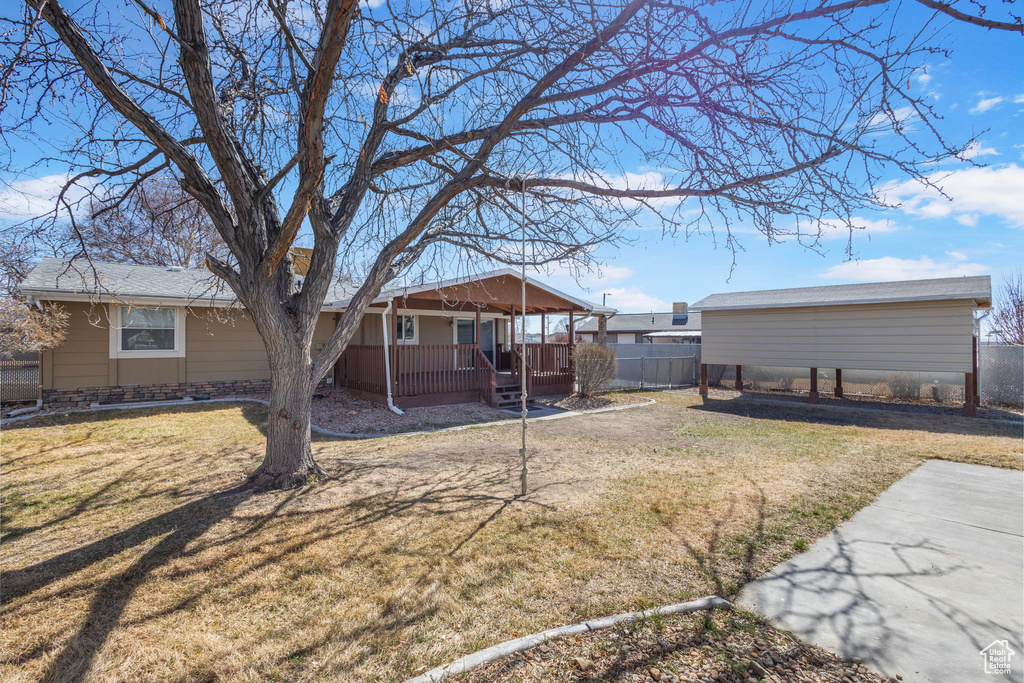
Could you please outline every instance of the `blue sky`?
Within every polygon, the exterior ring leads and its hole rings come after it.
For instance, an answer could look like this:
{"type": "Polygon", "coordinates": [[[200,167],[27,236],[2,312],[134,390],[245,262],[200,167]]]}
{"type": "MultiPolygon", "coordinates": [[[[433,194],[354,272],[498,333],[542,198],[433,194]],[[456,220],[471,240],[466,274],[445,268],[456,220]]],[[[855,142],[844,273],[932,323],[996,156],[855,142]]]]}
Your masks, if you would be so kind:
{"type": "Polygon", "coordinates": [[[607,291],[609,304],[627,313],[669,309],[673,301],[695,302],[709,293],[871,281],[992,274],[994,289],[1009,272],[1024,265],[1024,68],[1024,39],[966,26],[953,26],[950,58],[928,64],[918,73],[912,86],[928,96],[944,119],[943,132],[956,142],[978,134],[981,143],[971,152],[982,169],[954,161],[936,165],[935,174],[950,200],[893,175],[894,197],[903,201],[903,208],[863,214],[865,230],[853,234],[853,259],[846,252],[848,232],[838,231],[815,252],[792,241],[770,245],[764,237],[752,230],[738,230],[745,251],[737,254],[734,270],[730,251],[715,246],[710,236],[663,238],[659,230],[637,231],[635,246],[599,251],[603,270],[576,280],[556,271],[547,275],[553,284],[596,301],[607,291]]]}
{"type": "MultiPolygon", "coordinates": [[[[630,246],[602,249],[596,253],[602,268],[576,279],[558,267],[540,275],[560,289],[598,302],[606,292],[609,304],[627,313],[669,309],[673,301],[695,301],[713,292],[915,278],[991,274],[996,287],[1005,274],[1024,263],[1024,92],[1024,39],[1007,33],[992,32],[960,24],[950,27],[951,56],[924,65],[912,80],[912,87],[929,98],[944,119],[941,131],[954,143],[978,135],[980,142],[970,153],[982,168],[955,161],[934,165],[934,176],[950,199],[893,175],[890,198],[904,202],[902,208],[858,215],[865,229],[853,233],[852,256],[847,253],[848,233],[844,230],[826,230],[831,236],[812,251],[791,240],[774,244],[751,228],[733,226],[743,248],[735,257],[709,235],[666,238],[652,215],[647,228],[629,231],[630,246]]],[[[49,209],[47,194],[64,178],[63,169],[54,168],[52,176],[22,179],[0,192],[0,218],[23,218],[49,209]]],[[[38,149],[14,149],[14,157],[37,158],[38,149]]]]}

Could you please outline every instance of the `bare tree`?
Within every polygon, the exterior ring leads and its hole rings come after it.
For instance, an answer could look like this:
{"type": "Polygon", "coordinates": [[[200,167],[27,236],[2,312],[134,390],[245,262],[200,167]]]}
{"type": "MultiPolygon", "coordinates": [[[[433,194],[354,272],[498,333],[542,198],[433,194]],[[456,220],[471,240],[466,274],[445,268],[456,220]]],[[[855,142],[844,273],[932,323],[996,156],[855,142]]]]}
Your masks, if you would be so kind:
{"type": "Polygon", "coordinates": [[[43,351],[60,345],[64,340],[66,333],[68,314],[62,307],[53,303],[43,308],[36,308],[23,301],[11,298],[0,298],[0,358],[11,358],[18,354],[43,351]]]}
{"type": "Polygon", "coordinates": [[[1004,277],[1002,285],[995,299],[994,313],[991,323],[1001,341],[1011,344],[1024,344],[1024,273],[1018,270],[1004,277]]]}
{"type": "MultiPolygon", "coordinates": [[[[44,121],[58,120],[74,132],[54,155],[77,171],[68,184],[111,198],[132,194],[146,178],[172,170],[186,192],[202,206],[233,256],[234,264],[210,254],[206,265],[230,286],[255,322],[270,358],[272,385],[266,456],[250,480],[257,486],[292,486],[322,472],[310,453],[310,394],[349,342],[368,305],[386,283],[410,269],[473,256],[506,263],[519,261],[519,192],[528,195],[527,262],[535,265],[562,259],[586,259],[594,245],[619,238],[622,227],[654,213],[667,229],[717,229],[734,249],[730,224],[740,219],[773,239],[790,228],[852,218],[853,212],[878,203],[874,185],[893,173],[922,178],[921,164],[962,151],[970,140],[950,145],[939,135],[935,113],[906,85],[913,70],[942,50],[930,41],[939,23],[948,21],[954,3],[934,3],[932,19],[912,25],[895,0],[680,2],[657,0],[419,1],[364,8],[354,0],[192,0],[134,0],[125,8],[90,2],[73,15],[59,0],[27,0],[22,15],[5,19],[2,102],[7,141],[50,135],[44,121]],[[339,257],[361,265],[361,285],[319,356],[311,359],[311,338],[339,257]],[[295,291],[289,248],[304,229],[311,233],[314,253],[302,291],[295,291]]],[[[1019,31],[1020,19],[1001,22],[980,17],[991,28],[1019,31]]],[[[66,191],[57,201],[81,231],[66,191]]]]}
{"type": "MultiPolygon", "coordinates": [[[[226,261],[229,255],[223,241],[203,207],[183,190],[177,180],[167,177],[144,180],[133,193],[106,201],[94,199],[90,202],[86,219],[79,229],[84,248],[90,257],[100,260],[148,265],[178,265],[193,268],[203,267],[209,252],[226,261]]],[[[72,243],[79,235],[70,235],[72,243]]]]}

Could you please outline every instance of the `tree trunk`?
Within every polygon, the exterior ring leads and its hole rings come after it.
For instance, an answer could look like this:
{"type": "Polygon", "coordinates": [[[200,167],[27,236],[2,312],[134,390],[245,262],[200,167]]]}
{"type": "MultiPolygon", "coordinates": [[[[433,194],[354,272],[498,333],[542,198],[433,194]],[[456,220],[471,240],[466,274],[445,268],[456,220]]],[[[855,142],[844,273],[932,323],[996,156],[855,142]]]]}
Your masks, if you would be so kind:
{"type": "Polygon", "coordinates": [[[312,478],[326,475],[313,458],[311,450],[311,415],[312,393],[309,380],[311,369],[308,346],[293,341],[292,346],[270,352],[271,378],[271,390],[267,429],[267,443],[264,461],[249,479],[249,484],[258,489],[286,489],[304,485],[312,478]]]}

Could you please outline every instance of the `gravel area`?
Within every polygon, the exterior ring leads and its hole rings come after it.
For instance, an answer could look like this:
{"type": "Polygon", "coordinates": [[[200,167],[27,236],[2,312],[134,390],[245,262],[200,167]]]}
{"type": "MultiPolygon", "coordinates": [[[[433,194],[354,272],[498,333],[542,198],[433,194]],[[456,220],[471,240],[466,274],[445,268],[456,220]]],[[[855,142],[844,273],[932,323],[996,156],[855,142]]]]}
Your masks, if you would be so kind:
{"type": "MultiPolygon", "coordinates": [[[[495,409],[481,403],[469,403],[453,405],[412,408],[405,410],[403,415],[397,415],[384,405],[357,398],[344,389],[324,391],[313,401],[312,423],[322,428],[343,433],[396,433],[425,430],[510,419],[508,412],[495,409]]],[[[268,400],[268,394],[248,394],[240,398],[254,398],[268,400]]]]}
{"type": "MultiPolygon", "coordinates": [[[[962,404],[941,404],[937,403],[873,397],[869,398],[847,398],[839,399],[822,394],[819,399],[819,405],[828,406],[856,407],[952,416],[962,414],[962,404]]],[[[709,397],[718,398],[734,398],[741,397],[789,401],[807,403],[807,394],[783,392],[758,392],[747,390],[740,392],[719,387],[709,387],[709,397]]],[[[1024,421],[1024,407],[1005,405],[980,405],[977,411],[977,417],[989,419],[998,419],[1024,421]]],[[[697,395],[699,391],[695,388],[680,393],[697,395]]]]}
{"type": "Polygon", "coordinates": [[[646,397],[630,393],[615,392],[589,398],[584,398],[576,395],[564,396],[539,397],[535,399],[535,404],[575,411],[585,411],[623,405],[629,405],[645,403],[650,399],[646,397]]]}
{"type": "Polygon", "coordinates": [[[742,611],[663,618],[619,629],[583,634],[551,642],[499,660],[452,679],[461,683],[546,681],[551,682],[603,681],[734,683],[788,683],[796,681],[840,683],[885,683],[902,680],[897,676],[889,678],[871,671],[857,659],[847,661],[827,651],[802,642],[772,627],[757,617],[742,611]]]}

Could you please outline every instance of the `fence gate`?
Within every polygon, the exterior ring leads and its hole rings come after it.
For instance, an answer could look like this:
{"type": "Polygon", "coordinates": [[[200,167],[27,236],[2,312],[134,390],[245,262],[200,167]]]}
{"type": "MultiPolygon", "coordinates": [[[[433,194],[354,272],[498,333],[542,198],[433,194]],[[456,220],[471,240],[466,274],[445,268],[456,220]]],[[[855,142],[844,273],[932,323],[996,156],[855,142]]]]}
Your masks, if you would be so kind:
{"type": "Polygon", "coordinates": [[[39,373],[39,355],[35,353],[28,353],[24,354],[16,354],[12,359],[0,359],[0,403],[7,403],[31,401],[37,400],[40,382],[39,373]]]}

